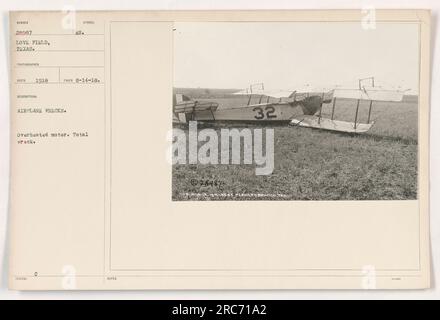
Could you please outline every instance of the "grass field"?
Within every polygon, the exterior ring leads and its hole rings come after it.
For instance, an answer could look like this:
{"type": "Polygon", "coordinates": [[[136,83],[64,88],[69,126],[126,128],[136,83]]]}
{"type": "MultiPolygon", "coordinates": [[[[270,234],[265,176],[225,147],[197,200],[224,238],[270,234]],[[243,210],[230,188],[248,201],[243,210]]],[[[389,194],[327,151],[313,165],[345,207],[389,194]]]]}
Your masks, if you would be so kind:
{"type": "MultiPolygon", "coordinates": [[[[273,173],[267,176],[255,176],[255,165],[174,165],[173,170],[173,200],[335,200],[417,199],[417,191],[418,103],[416,97],[405,97],[404,101],[399,103],[381,102],[374,102],[371,118],[376,121],[374,127],[366,134],[354,135],[300,127],[280,126],[273,127],[275,131],[275,167],[273,173]]],[[[335,119],[353,121],[355,112],[356,100],[337,100],[335,119]]],[[[222,109],[237,105],[240,98],[227,96],[216,98],[202,98],[217,101],[222,109]]],[[[368,101],[360,105],[359,120],[365,123],[368,116],[368,101]]],[[[331,103],[323,107],[322,116],[331,117],[331,103]]],[[[219,130],[221,125],[213,123],[210,127],[219,130]]],[[[247,126],[242,127],[259,127],[259,125],[247,126]]]]}

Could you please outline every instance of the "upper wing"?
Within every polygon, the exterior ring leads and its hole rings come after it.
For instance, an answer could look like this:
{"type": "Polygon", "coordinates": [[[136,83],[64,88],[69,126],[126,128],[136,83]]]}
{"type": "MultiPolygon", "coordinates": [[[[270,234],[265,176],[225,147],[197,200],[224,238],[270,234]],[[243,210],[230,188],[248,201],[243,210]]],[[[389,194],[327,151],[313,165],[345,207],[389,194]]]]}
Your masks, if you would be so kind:
{"type": "Polygon", "coordinates": [[[368,88],[364,89],[335,89],[333,92],[333,97],[349,98],[354,99],[364,100],[385,101],[390,101],[397,102],[402,101],[404,95],[404,91],[398,90],[384,90],[377,88],[373,88],[369,89],[368,88]]]}
{"type": "Polygon", "coordinates": [[[262,95],[271,97],[276,98],[285,98],[290,97],[293,93],[294,95],[295,91],[284,90],[270,91],[259,89],[258,90],[254,90],[251,92],[247,91],[249,90],[244,90],[234,93],[234,95],[262,95]]]}
{"type": "Polygon", "coordinates": [[[321,87],[306,85],[297,87],[295,90],[285,90],[269,91],[261,89],[255,89],[251,91],[248,89],[234,93],[234,95],[262,95],[277,98],[290,98],[296,96],[295,98],[300,101],[302,97],[307,97],[311,94],[316,95],[323,95],[324,100],[332,99],[332,97],[349,98],[363,100],[386,101],[390,101],[397,102],[402,101],[405,91],[389,89],[382,89],[379,87],[364,87],[361,89],[321,87]]]}

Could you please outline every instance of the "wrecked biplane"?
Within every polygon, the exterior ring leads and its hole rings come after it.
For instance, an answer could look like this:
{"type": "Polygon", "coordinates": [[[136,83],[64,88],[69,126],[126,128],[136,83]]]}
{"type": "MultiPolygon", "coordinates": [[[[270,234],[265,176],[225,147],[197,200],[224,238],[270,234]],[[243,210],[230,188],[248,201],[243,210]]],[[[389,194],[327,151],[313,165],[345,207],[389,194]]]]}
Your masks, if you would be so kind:
{"type": "Polygon", "coordinates": [[[342,132],[361,133],[368,131],[375,123],[371,119],[371,112],[374,101],[401,101],[405,91],[394,89],[385,89],[374,86],[374,77],[359,79],[359,87],[354,89],[348,88],[319,88],[308,86],[294,90],[266,91],[263,84],[252,85],[246,89],[233,93],[233,95],[248,96],[247,103],[229,108],[219,108],[219,103],[216,102],[193,100],[182,94],[174,94],[173,109],[173,122],[186,123],[190,121],[213,122],[217,121],[226,122],[259,123],[287,123],[294,126],[308,127],[342,132]],[[354,99],[356,103],[353,122],[337,120],[334,119],[337,98],[354,99]],[[358,117],[361,100],[370,100],[367,123],[360,123],[358,117]],[[332,111],[330,119],[322,116],[322,110],[323,104],[332,103],[332,111]],[[363,85],[366,80],[370,81],[370,85],[363,85]]]}

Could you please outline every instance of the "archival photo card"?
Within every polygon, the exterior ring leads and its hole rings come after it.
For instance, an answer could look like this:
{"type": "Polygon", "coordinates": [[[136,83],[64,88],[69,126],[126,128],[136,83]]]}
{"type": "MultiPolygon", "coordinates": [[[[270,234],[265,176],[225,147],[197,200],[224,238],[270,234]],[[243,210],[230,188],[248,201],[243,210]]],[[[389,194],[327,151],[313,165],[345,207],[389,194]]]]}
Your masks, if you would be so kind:
{"type": "Polygon", "coordinates": [[[423,10],[354,10],[208,11],[27,11],[10,13],[11,120],[9,288],[17,290],[250,289],[420,289],[430,287],[429,204],[430,11],[423,10]]]}

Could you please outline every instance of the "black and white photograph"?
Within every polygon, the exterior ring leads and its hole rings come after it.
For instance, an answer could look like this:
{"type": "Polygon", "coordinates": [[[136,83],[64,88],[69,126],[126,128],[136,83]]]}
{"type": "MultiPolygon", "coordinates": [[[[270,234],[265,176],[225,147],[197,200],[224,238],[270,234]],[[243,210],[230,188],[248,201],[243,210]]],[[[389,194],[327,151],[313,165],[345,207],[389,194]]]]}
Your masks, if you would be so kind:
{"type": "Polygon", "coordinates": [[[359,22],[342,21],[274,22],[175,22],[173,30],[174,65],[173,93],[172,176],[172,201],[261,200],[412,200],[418,199],[418,132],[420,49],[419,24],[409,22],[377,22],[366,20],[359,22]]]}

